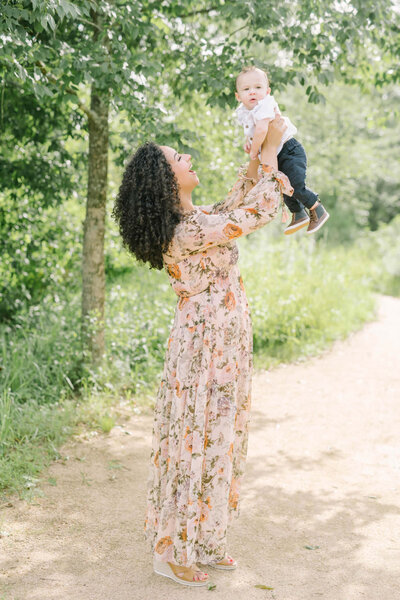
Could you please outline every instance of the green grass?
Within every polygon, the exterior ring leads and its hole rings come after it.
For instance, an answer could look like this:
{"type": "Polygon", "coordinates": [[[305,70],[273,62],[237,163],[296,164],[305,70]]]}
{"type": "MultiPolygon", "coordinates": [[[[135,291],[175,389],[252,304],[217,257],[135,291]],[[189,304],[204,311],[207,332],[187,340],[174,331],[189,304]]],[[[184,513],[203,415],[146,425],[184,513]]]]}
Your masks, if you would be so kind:
{"type": "Polygon", "coordinates": [[[2,375],[0,391],[6,390],[20,404],[36,400],[41,404],[51,403],[59,400],[61,396],[70,395],[79,387],[81,375],[81,365],[79,331],[79,317],[80,305],[78,296],[60,299],[57,295],[46,295],[39,305],[29,307],[16,316],[14,323],[0,326],[0,365],[2,369],[2,375]]]}
{"type": "MultiPolygon", "coordinates": [[[[166,273],[149,269],[131,262],[131,268],[113,269],[112,255],[108,260],[106,323],[107,361],[95,372],[82,363],[79,336],[80,295],[75,293],[63,298],[46,296],[40,304],[21,311],[13,327],[2,324],[0,328],[0,494],[15,492],[28,499],[35,493],[38,477],[43,467],[56,458],[62,459],[58,448],[73,434],[95,429],[106,433],[121,419],[134,412],[152,409],[163,366],[166,345],[177,299],[169,285],[166,273]]],[[[305,360],[329,347],[333,341],[344,337],[374,317],[376,292],[400,294],[400,218],[393,225],[373,234],[361,235],[356,247],[327,248],[310,236],[283,236],[279,227],[262,230],[240,241],[240,267],[249,301],[253,324],[255,368],[267,368],[282,362],[305,360]]]]}
{"type": "Polygon", "coordinates": [[[51,404],[40,404],[35,400],[20,405],[5,391],[0,398],[0,501],[4,501],[12,492],[29,501],[41,493],[38,487],[41,471],[54,460],[69,460],[59,449],[72,435],[86,434],[87,430],[96,430],[108,433],[118,420],[126,416],[127,412],[124,403],[109,395],[90,394],[86,392],[79,398],[64,398],[63,402],[55,402],[51,404]]]}
{"type": "Polygon", "coordinates": [[[255,366],[259,368],[267,368],[279,363],[305,359],[320,352],[330,346],[333,341],[344,337],[374,317],[375,304],[374,287],[374,264],[361,248],[342,248],[328,249],[317,245],[313,237],[282,238],[272,243],[262,231],[245,245],[241,270],[251,311],[253,326],[255,366]]]}
{"type": "Polygon", "coordinates": [[[74,406],[71,401],[61,404],[40,405],[33,398],[30,402],[20,405],[7,392],[3,391],[0,401],[1,422],[0,427],[0,491],[19,492],[24,498],[29,498],[34,490],[38,481],[37,476],[45,465],[49,464],[54,459],[60,457],[58,447],[72,434],[72,427],[74,406]]]}

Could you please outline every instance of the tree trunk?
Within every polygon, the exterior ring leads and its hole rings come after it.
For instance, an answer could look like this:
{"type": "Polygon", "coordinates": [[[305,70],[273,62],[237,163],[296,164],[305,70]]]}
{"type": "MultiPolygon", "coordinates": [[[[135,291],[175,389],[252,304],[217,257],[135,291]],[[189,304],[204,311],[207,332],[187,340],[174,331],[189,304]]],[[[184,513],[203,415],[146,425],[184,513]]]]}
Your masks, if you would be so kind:
{"type": "Polygon", "coordinates": [[[82,340],[84,349],[89,351],[92,364],[99,364],[105,352],[104,333],[105,278],[104,257],[104,241],[107,187],[108,147],[108,121],[109,99],[107,92],[99,89],[93,83],[91,91],[91,109],[97,116],[96,120],[89,119],[89,158],[88,181],[87,203],[84,227],[82,266],[82,340]]]}

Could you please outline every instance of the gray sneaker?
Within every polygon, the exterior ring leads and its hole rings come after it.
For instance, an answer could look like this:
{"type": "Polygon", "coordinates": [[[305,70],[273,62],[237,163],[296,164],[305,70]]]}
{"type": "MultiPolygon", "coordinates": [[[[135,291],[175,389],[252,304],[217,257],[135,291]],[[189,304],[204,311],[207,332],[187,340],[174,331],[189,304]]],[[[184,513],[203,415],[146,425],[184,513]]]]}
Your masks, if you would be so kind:
{"type": "Polygon", "coordinates": [[[284,232],[285,235],[289,235],[295,233],[300,229],[306,226],[310,223],[310,218],[304,209],[297,212],[292,213],[292,219],[290,223],[286,228],[284,232]]]}
{"type": "Polygon", "coordinates": [[[310,215],[310,222],[306,232],[308,234],[314,233],[321,228],[330,216],[321,203],[319,203],[315,209],[309,209],[310,215]]]}

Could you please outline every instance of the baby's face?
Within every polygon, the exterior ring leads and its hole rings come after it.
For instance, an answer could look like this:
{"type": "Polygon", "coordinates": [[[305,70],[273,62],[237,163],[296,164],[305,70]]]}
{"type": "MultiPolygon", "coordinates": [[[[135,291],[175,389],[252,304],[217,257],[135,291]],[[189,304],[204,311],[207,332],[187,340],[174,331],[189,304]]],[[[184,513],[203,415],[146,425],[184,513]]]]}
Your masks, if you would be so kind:
{"type": "Polygon", "coordinates": [[[270,93],[270,87],[265,75],[262,71],[254,70],[256,71],[250,71],[240,76],[237,82],[237,89],[235,96],[238,101],[242,102],[245,107],[250,110],[256,106],[259,100],[260,100],[270,93]]]}

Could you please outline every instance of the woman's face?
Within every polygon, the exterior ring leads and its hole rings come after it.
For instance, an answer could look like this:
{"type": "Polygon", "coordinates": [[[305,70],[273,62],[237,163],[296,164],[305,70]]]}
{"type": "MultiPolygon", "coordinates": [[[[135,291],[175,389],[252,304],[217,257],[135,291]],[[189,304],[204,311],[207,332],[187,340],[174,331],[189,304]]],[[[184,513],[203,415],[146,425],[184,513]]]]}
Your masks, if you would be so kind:
{"type": "Polygon", "coordinates": [[[169,162],[178,182],[180,189],[186,192],[191,192],[199,183],[199,179],[196,172],[191,169],[191,154],[180,154],[172,148],[167,146],[159,146],[164,153],[168,162],[169,162]]]}

